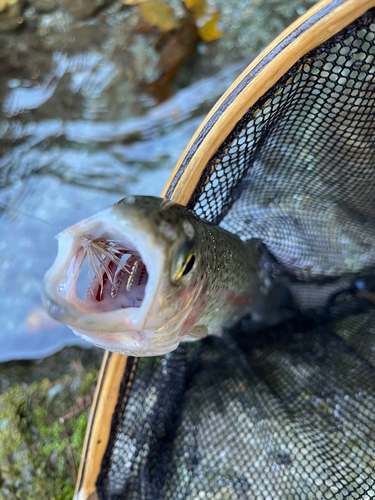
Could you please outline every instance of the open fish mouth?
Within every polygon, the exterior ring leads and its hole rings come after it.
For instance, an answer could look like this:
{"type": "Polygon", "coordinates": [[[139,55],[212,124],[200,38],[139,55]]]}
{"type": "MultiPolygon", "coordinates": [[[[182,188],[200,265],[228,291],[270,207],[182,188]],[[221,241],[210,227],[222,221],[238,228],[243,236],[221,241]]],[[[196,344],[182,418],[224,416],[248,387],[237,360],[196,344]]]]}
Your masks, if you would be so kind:
{"type": "Polygon", "coordinates": [[[163,250],[158,248],[152,235],[135,222],[122,220],[109,208],[65,230],[57,236],[59,244],[58,254],[54,263],[46,275],[44,283],[43,298],[45,306],[50,315],[59,321],[65,323],[78,332],[110,332],[141,331],[147,321],[148,313],[159,282],[163,266],[163,250]]]}
{"type": "Polygon", "coordinates": [[[97,311],[112,311],[120,308],[135,307],[140,307],[144,298],[146,285],[148,277],[147,269],[137,249],[114,240],[102,238],[93,240],[88,234],[80,237],[81,248],[70,264],[75,275],[77,283],[83,271],[83,265],[86,261],[88,267],[87,274],[89,285],[86,294],[86,301],[95,305],[97,311]]]}

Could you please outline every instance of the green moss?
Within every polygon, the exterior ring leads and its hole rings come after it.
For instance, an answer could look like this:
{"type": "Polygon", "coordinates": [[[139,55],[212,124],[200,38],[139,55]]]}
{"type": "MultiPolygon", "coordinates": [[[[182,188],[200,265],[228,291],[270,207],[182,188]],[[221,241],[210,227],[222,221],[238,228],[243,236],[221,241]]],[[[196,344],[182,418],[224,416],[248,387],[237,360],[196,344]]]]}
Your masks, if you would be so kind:
{"type": "Polygon", "coordinates": [[[99,369],[91,367],[86,371],[82,365],[78,368],[52,381],[48,378],[28,383],[24,381],[11,383],[0,395],[0,498],[8,499],[49,500],[71,500],[74,492],[75,472],[78,468],[87,423],[88,409],[66,420],[64,425],[62,419],[72,407],[79,407],[80,397],[90,393],[99,369]]]}

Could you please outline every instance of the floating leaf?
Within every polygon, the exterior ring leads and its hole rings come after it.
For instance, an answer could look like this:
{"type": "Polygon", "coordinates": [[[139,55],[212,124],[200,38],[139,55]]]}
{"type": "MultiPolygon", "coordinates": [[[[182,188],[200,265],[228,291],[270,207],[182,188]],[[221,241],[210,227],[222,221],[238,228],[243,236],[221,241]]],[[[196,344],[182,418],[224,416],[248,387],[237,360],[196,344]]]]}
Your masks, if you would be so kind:
{"type": "Polygon", "coordinates": [[[156,1],[154,2],[142,2],[139,7],[140,7],[141,15],[144,21],[150,24],[150,25],[158,27],[162,32],[167,32],[173,29],[178,25],[173,15],[173,10],[167,5],[160,1],[156,1]]]}

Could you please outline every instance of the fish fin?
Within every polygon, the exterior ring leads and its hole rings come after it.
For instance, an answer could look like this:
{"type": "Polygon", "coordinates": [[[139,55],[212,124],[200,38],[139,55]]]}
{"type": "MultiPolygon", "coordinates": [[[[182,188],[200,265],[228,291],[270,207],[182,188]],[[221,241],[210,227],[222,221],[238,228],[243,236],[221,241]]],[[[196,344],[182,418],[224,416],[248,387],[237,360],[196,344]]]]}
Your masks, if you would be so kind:
{"type": "Polygon", "coordinates": [[[191,330],[187,336],[189,338],[196,339],[200,339],[204,338],[208,335],[208,331],[207,326],[203,325],[200,325],[196,326],[191,330]]]}
{"type": "Polygon", "coordinates": [[[264,247],[263,241],[259,238],[252,238],[252,239],[245,241],[245,245],[249,248],[256,254],[260,254],[262,251],[264,247]]]}
{"type": "Polygon", "coordinates": [[[216,337],[222,337],[223,335],[223,328],[219,328],[210,335],[212,335],[216,337]]]}

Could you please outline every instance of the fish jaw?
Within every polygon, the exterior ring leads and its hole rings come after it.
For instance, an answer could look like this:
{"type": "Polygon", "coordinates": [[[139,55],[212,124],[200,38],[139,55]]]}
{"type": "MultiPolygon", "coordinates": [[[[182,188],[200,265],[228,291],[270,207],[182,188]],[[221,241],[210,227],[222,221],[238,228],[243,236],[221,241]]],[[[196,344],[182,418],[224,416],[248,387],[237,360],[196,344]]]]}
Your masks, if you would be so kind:
{"type": "MultiPolygon", "coordinates": [[[[139,227],[131,220],[123,220],[111,207],[70,227],[58,235],[58,254],[54,263],[45,276],[43,287],[43,301],[48,313],[55,319],[66,324],[79,334],[87,336],[95,343],[99,337],[111,332],[112,339],[106,339],[115,346],[119,342],[124,342],[124,335],[141,338],[140,332],[150,327],[150,311],[153,301],[153,297],[157,292],[164,268],[165,250],[159,244],[155,244],[155,240],[151,234],[139,227]],[[110,238],[133,250],[137,251],[147,269],[148,277],[145,287],[143,300],[139,307],[114,307],[114,301],[106,295],[105,300],[98,302],[90,297],[86,300],[77,299],[76,290],[76,274],[82,260],[80,249],[80,237],[88,235],[94,240],[101,238],[110,238]]],[[[103,347],[110,349],[111,345],[104,343],[103,347]]]]}
{"type": "Polygon", "coordinates": [[[173,335],[172,340],[170,336],[166,335],[162,327],[160,331],[156,330],[129,331],[120,333],[110,332],[90,332],[80,329],[72,328],[73,332],[84,340],[93,344],[98,347],[120,354],[139,357],[142,356],[156,356],[163,355],[176,349],[179,344],[181,339],[173,335]]]}

